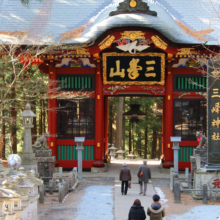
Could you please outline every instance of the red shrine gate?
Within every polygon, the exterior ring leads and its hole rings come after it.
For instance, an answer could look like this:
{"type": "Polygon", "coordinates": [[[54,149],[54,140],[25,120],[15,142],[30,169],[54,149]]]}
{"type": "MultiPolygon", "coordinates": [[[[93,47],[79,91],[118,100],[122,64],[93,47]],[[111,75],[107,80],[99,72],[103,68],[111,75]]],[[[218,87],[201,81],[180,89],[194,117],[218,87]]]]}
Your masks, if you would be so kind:
{"type": "Polygon", "coordinates": [[[205,134],[206,122],[206,102],[205,98],[206,86],[206,79],[197,69],[207,68],[205,65],[208,54],[200,55],[192,46],[175,44],[171,42],[155,30],[149,29],[126,28],[126,30],[118,29],[111,30],[103,35],[95,42],[95,46],[68,51],[64,53],[47,55],[40,57],[44,61],[39,67],[43,73],[49,74],[49,80],[53,80],[57,81],[57,85],[51,86],[51,98],[49,101],[49,130],[50,134],[49,145],[56,157],[59,166],[66,168],[71,168],[77,166],[77,159],[76,144],[73,137],[85,136],[83,156],[83,168],[100,167],[104,166],[105,156],[108,151],[108,96],[160,96],[164,98],[163,107],[163,122],[162,147],[165,158],[164,168],[173,166],[173,155],[172,144],[170,140],[170,136],[181,136],[179,155],[179,169],[190,168],[190,157],[193,153],[193,150],[198,144],[195,136],[196,130],[202,130],[205,134]],[[53,98],[52,88],[57,86],[61,89],[59,92],[66,95],[66,99],[61,99],[53,98]],[[73,95],[78,94],[83,91],[88,95],[81,100],[73,95]]]}

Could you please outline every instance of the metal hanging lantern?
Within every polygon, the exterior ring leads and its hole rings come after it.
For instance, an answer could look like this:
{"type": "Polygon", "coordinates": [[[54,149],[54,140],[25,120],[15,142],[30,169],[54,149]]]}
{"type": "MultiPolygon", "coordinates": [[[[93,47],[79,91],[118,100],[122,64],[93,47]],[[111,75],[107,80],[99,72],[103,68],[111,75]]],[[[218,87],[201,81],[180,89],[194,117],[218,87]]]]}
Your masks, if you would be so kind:
{"type": "Polygon", "coordinates": [[[146,116],[146,112],[145,114],[144,112],[140,110],[140,106],[142,105],[139,104],[131,104],[129,105],[131,109],[127,112],[126,111],[123,115],[129,119],[129,121],[130,119],[132,123],[138,123],[140,119],[144,118],[146,116]]]}

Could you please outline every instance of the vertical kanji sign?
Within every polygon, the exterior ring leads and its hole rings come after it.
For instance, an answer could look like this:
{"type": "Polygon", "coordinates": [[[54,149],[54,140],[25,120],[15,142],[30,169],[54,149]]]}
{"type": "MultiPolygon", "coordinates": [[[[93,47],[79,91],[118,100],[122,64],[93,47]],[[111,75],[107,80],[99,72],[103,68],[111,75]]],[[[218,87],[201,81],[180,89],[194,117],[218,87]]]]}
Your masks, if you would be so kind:
{"type": "Polygon", "coordinates": [[[218,59],[213,59],[208,61],[208,76],[207,74],[208,80],[207,92],[208,94],[208,163],[214,165],[219,165],[220,163],[220,60],[218,59]]]}

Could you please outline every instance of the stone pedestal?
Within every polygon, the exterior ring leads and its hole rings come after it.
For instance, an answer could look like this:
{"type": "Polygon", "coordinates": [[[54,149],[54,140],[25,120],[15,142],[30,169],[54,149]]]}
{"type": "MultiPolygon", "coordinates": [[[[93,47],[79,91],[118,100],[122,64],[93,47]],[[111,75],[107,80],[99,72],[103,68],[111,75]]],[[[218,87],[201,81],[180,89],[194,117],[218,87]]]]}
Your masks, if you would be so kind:
{"type": "Polygon", "coordinates": [[[33,153],[23,153],[21,157],[22,159],[21,166],[26,170],[33,170],[35,171],[35,175],[38,177],[39,176],[37,164],[37,159],[36,161],[35,154],[33,153]]]}
{"type": "Polygon", "coordinates": [[[107,165],[103,166],[105,167],[92,167],[91,169],[91,173],[96,173],[107,172],[107,165]]]}
{"type": "Polygon", "coordinates": [[[82,180],[82,153],[83,147],[78,147],[77,145],[76,149],[78,152],[78,179],[81,180],[82,180]]]}
{"type": "Polygon", "coordinates": [[[174,151],[174,171],[177,175],[178,173],[178,152],[180,148],[179,147],[179,142],[181,141],[181,137],[170,137],[171,142],[173,142],[173,148],[172,148],[174,151]]]}
{"type": "Polygon", "coordinates": [[[194,156],[198,155],[202,158],[205,157],[203,158],[207,158],[208,153],[207,150],[208,149],[200,148],[198,149],[194,149],[194,155],[193,153],[194,156]]]}
{"type": "Polygon", "coordinates": [[[34,149],[35,156],[36,156],[38,171],[39,175],[44,179],[44,177],[47,178],[52,178],[55,171],[55,167],[56,157],[54,156],[52,156],[52,150],[50,149],[40,148],[42,149],[34,149]]]}
{"type": "Polygon", "coordinates": [[[193,156],[190,156],[191,168],[191,173],[193,177],[194,175],[194,173],[196,169],[196,155],[199,155],[201,158],[201,162],[200,167],[203,168],[204,168],[207,163],[207,149],[201,148],[197,149],[194,149],[194,151],[193,156]]]}
{"type": "Polygon", "coordinates": [[[83,142],[85,141],[85,137],[75,137],[75,141],[77,144],[76,150],[78,151],[78,180],[82,180],[82,150],[84,149],[83,146],[83,142]]]}
{"type": "Polygon", "coordinates": [[[110,151],[109,156],[110,154],[111,159],[114,160],[115,159],[115,155],[116,155],[115,151],[110,151]]]}
{"type": "MultiPolygon", "coordinates": [[[[202,199],[203,197],[203,193],[202,188],[203,190],[203,186],[205,183],[208,187],[208,190],[220,190],[220,170],[212,171],[210,171],[204,168],[202,168],[200,169],[195,171],[194,174],[194,179],[193,188],[195,189],[199,189],[202,191],[193,191],[192,194],[193,198],[196,199],[202,199]]],[[[220,199],[220,191],[218,192],[208,191],[208,199],[220,199]]]]}

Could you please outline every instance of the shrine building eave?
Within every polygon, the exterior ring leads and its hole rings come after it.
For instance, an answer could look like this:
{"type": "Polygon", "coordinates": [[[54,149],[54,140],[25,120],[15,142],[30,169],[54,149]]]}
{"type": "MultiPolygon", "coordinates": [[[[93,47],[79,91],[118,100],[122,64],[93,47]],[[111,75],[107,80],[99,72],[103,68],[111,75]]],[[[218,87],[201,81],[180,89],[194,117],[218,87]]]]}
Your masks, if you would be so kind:
{"type": "Polygon", "coordinates": [[[95,1],[82,0],[74,1],[76,0],[60,1],[47,0],[41,1],[36,0],[30,1],[28,6],[23,5],[20,0],[14,1],[12,5],[9,1],[3,0],[0,4],[0,43],[7,44],[36,45],[41,45],[80,44],[86,47],[108,30],[113,28],[130,27],[151,28],[156,30],[172,42],[179,44],[197,44],[206,43],[206,45],[218,45],[217,37],[220,33],[219,20],[214,19],[210,12],[214,12],[214,8],[220,5],[216,2],[213,7],[208,0],[196,1],[186,0],[182,1],[170,0],[171,1],[159,0],[155,1],[149,0],[142,1],[148,4],[150,10],[156,12],[157,16],[141,13],[123,13],[112,16],[108,15],[113,11],[116,11],[119,4],[123,0],[93,0],[95,1]]]}

